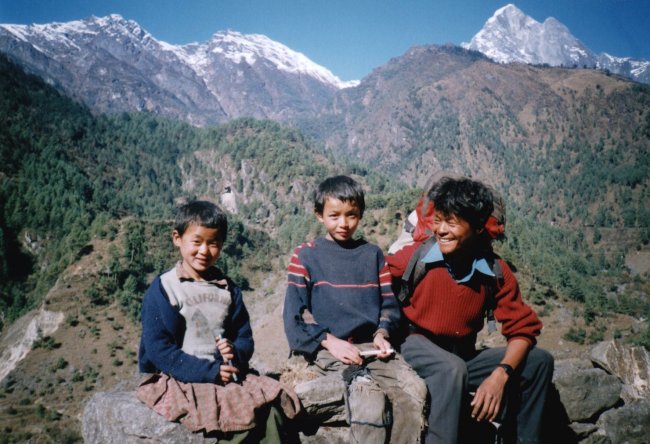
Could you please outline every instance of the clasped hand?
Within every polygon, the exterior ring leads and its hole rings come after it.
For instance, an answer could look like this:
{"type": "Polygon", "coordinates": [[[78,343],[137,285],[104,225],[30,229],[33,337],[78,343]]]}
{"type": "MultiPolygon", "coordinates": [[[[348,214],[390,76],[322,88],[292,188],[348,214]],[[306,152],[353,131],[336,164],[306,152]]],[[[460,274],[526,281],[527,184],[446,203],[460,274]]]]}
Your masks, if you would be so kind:
{"type": "Polygon", "coordinates": [[[232,365],[231,362],[234,358],[234,348],[232,344],[229,340],[225,338],[221,338],[216,340],[217,349],[220,353],[223,359],[223,362],[220,367],[220,377],[221,381],[225,384],[229,382],[234,379],[234,375],[239,372],[239,369],[232,365]]]}

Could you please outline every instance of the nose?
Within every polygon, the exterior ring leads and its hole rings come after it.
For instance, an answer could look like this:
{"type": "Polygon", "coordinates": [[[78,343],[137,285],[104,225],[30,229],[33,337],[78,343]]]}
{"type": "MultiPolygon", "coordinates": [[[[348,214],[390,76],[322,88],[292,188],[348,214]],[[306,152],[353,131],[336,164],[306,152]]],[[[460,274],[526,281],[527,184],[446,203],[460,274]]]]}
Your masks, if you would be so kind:
{"type": "Polygon", "coordinates": [[[209,253],[209,249],[207,243],[201,243],[199,247],[199,253],[203,254],[205,255],[209,253]]]}
{"type": "Polygon", "coordinates": [[[448,230],[448,225],[447,223],[443,221],[436,224],[435,228],[434,226],[434,231],[438,234],[442,233],[446,233],[448,230]]]}

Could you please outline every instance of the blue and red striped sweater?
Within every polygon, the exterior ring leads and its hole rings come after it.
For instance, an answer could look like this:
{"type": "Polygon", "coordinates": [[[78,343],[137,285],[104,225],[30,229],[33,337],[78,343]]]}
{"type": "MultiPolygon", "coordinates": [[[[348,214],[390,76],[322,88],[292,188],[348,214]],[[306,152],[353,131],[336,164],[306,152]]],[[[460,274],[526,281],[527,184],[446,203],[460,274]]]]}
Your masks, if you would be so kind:
{"type": "Polygon", "coordinates": [[[397,329],[400,317],[400,310],[391,288],[391,276],[385,263],[382,251],[375,245],[362,240],[351,241],[347,246],[321,237],[312,242],[303,244],[295,249],[288,268],[288,282],[283,313],[285,330],[291,351],[309,355],[315,353],[328,332],[338,338],[356,343],[371,342],[375,333],[382,328],[388,337],[397,329]],[[314,320],[303,317],[306,309],[312,314],[314,320]]]}

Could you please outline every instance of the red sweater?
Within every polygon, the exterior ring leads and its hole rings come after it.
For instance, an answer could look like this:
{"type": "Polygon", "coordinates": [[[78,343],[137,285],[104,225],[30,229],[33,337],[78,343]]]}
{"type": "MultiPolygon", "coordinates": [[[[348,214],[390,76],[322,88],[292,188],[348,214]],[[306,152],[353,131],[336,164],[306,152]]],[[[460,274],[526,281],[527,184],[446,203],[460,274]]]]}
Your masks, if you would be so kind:
{"type": "MultiPolygon", "coordinates": [[[[415,289],[408,306],[403,308],[403,313],[411,322],[435,335],[462,338],[479,332],[483,327],[486,292],[485,286],[477,283],[477,279],[472,278],[469,282],[462,284],[456,283],[443,263],[429,271],[415,289]]],[[[497,285],[495,317],[502,324],[501,331],[508,341],[514,338],[521,338],[534,345],[542,327],[542,323],[530,307],[523,302],[516,278],[504,260],[499,259],[503,274],[503,280],[497,285]]],[[[393,255],[386,256],[386,260],[393,277],[401,277],[411,255],[421,243],[417,243],[405,247],[393,255]]]]}

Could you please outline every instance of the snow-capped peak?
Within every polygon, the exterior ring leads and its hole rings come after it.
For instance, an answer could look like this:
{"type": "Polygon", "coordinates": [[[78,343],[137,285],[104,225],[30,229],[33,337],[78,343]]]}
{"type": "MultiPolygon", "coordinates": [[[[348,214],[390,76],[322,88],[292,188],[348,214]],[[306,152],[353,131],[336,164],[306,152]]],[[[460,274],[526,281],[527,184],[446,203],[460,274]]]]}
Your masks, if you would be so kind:
{"type": "Polygon", "coordinates": [[[580,41],[571,34],[567,27],[551,16],[541,23],[525,14],[513,4],[509,4],[496,11],[492,17],[487,20],[484,26],[472,39],[469,44],[465,43],[464,47],[482,52],[495,61],[503,63],[514,62],[540,64],[545,63],[557,66],[562,65],[569,66],[586,64],[590,62],[592,54],[580,41]]]}
{"type": "Polygon", "coordinates": [[[275,65],[277,69],[287,72],[301,74],[306,74],[316,78],[325,83],[331,84],[339,88],[344,87],[344,83],[327,69],[313,62],[303,54],[290,49],[286,46],[260,34],[243,34],[231,30],[215,33],[208,44],[212,53],[219,54],[236,63],[246,62],[252,66],[258,59],[263,59],[275,65]]]}
{"type": "Polygon", "coordinates": [[[133,20],[127,20],[117,13],[103,17],[92,16],[85,19],[61,23],[57,22],[45,24],[23,25],[0,25],[0,27],[18,39],[31,44],[40,51],[51,56],[56,47],[65,46],[71,51],[79,50],[79,39],[86,41],[101,34],[117,41],[129,41],[149,47],[173,53],[187,64],[199,75],[205,74],[205,69],[209,64],[210,55],[220,55],[237,64],[245,62],[251,65],[261,61],[272,64],[278,70],[289,73],[309,76],[325,84],[338,88],[344,88],[357,85],[358,81],[343,82],[329,70],[315,63],[303,54],[260,34],[244,34],[234,31],[219,31],[207,42],[176,45],[157,40],[133,20]]]}
{"type": "Polygon", "coordinates": [[[605,53],[596,55],[574,36],[567,27],[552,16],[541,23],[526,15],[512,3],[496,10],[493,16],[488,19],[482,29],[469,42],[460,44],[465,48],[479,51],[500,64],[513,62],[571,67],[594,67],[610,71],[646,83],[650,83],[650,62],[628,58],[615,57],[605,53]]]}

